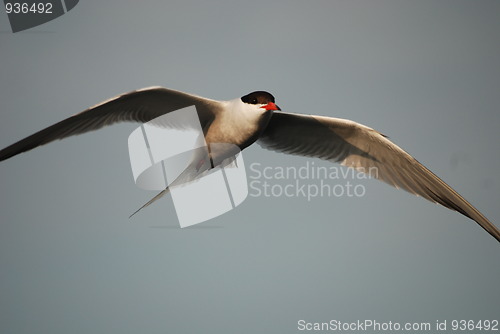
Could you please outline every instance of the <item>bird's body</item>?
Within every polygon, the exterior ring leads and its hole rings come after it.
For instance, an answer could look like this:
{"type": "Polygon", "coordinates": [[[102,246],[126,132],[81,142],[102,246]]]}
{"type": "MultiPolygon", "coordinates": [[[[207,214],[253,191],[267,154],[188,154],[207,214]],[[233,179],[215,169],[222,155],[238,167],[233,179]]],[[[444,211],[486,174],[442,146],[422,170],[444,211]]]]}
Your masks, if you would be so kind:
{"type": "Polygon", "coordinates": [[[242,150],[255,142],[263,130],[267,125],[272,115],[272,111],[259,108],[249,108],[249,105],[243,102],[240,98],[232,100],[220,102],[224,105],[217,114],[214,120],[210,125],[205,135],[205,139],[208,144],[213,143],[229,143],[237,145],[242,150]]]}
{"type": "MultiPolygon", "coordinates": [[[[364,125],[348,120],[319,116],[284,113],[276,106],[274,97],[269,93],[260,90],[230,101],[219,101],[161,87],[152,87],[131,92],[106,101],[38,132],[7,147],[0,151],[0,161],[58,139],[91,131],[119,122],[128,121],[144,123],[170,112],[193,105],[196,107],[199,119],[207,144],[222,143],[235,145],[242,150],[257,141],[264,148],[290,154],[319,158],[338,163],[366,173],[397,188],[401,188],[411,193],[459,212],[475,221],[500,242],[500,232],[490,221],[453,189],[410,155],[392,142],[384,135],[364,125]]],[[[186,173],[201,172],[198,166],[206,161],[195,161],[186,169],[186,173]]],[[[168,188],[145,205],[147,206],[169,190],[168,188]]],[[[209,157],[219,165],[224,159],[215,159],[209,157]]],[[[176,143],[164,143],[169,146],[176,143]]],[[[227,158],[225,151],[222,158],[227,158]]],[[[183,126],[177,124],[171,126],[183,126]]]]}

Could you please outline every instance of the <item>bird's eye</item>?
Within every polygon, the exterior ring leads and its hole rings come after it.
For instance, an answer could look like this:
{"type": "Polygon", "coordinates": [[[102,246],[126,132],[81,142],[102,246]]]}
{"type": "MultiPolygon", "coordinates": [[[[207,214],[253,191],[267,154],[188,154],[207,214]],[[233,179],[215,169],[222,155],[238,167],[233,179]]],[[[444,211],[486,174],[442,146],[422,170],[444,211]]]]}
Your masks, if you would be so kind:
{"type": "Polygon", "coordinates": [[[257,104],[257,102],[258,102],[256,98],[254,98],[251,100],[251,104],[257,104]]]}

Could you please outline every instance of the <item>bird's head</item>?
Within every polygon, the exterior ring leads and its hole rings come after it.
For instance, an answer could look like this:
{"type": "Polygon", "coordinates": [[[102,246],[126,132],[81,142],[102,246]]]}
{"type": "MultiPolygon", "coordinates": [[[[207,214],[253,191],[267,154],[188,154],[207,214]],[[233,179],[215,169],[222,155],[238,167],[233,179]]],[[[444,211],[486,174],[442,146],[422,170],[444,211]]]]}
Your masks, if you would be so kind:
{"type": "Polygon", "coordinates": [[[255,105],[260,108],[267,111],[272,111],[281,110],[275,103],[275,99],[273,95],[265,91],[256,91],[241,97],[242,102],[247,103],[245,104],[255,105]]]}

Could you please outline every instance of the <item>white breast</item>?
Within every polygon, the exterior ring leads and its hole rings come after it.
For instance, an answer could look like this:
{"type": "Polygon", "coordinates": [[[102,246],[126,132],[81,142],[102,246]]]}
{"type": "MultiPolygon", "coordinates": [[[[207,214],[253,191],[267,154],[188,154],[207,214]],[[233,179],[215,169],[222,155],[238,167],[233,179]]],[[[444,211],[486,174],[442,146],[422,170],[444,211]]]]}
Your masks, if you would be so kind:
{"type": "Polygon", "coordinates": [[[262,120],[268,112],[257,105],[243,103],[240,98],[222,102],[224,106],[218,114],[208,130],[206,137],[207,142],[212,143],[229,143],[241,146],[259,133],[263,125],[262,120]]]}

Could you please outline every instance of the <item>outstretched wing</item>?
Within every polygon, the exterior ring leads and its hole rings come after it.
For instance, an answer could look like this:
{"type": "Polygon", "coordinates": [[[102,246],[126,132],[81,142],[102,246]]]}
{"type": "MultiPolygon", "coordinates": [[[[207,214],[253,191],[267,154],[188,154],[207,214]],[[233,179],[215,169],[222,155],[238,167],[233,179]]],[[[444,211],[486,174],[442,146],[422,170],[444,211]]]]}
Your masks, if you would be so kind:
{"type": "Polygon", "coordinates": [[[348,120],[318,116],[275,112],[258,143],[265,148],[290,154],[319,158],[339,163],[366,173],[397,188],[401,188],[411,193],[459,212],[475,221],[500,242],[500,231],[489,220],[453,189],[414,158],[380,133],[368,127],[348,120]]]}
{"type": "Polygon", "coordinates": [[[7,147],[0,151],[0,162],[18,154],[59,139],[95,130],[119,122],[147,122],[162,115],[188,106],[195,105],[203,128],[212,121],[219,107],[220,102],[189,94],[161,87],[150,87],[124,94],[103,102],[75,115],[46,128],[7,147]]]}

